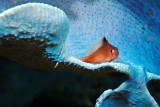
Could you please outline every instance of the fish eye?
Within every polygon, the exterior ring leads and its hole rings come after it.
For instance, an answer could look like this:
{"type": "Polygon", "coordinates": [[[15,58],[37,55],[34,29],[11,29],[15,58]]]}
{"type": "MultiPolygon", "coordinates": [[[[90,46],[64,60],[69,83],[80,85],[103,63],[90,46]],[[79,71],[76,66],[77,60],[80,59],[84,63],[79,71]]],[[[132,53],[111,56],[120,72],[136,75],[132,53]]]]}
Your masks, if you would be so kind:
{"type": "Polygon", "coordinates": [[[114,54],[115,54],[115,50],[111,50],[111,53],[114,54]]]}

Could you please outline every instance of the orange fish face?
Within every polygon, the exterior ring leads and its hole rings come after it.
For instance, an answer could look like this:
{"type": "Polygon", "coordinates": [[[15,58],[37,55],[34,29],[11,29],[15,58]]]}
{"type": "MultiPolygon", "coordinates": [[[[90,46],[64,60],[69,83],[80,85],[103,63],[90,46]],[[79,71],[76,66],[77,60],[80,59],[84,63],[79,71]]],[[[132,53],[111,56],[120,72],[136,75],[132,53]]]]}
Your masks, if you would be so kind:
{"type": "Polygon", "coordinates": [[[118,48],[115,47],[111,45],[110,56],[110,61],[108,62],[110,62],[118,58],[119,54],[118,48]]]}
{"type": "Polygon", "coordinates": [[[99,40],[96,44],[89,48],[89,50],[85,53],[89,53],[85,55],[87,56],[82,58],[82,59],[84,62],[91,63],[97,63],[110,62],[118,58],[119,54],[118,48],[115,47],[110,44],[109,43],[106,39],[104,36],[103,38],[99,40]]]}

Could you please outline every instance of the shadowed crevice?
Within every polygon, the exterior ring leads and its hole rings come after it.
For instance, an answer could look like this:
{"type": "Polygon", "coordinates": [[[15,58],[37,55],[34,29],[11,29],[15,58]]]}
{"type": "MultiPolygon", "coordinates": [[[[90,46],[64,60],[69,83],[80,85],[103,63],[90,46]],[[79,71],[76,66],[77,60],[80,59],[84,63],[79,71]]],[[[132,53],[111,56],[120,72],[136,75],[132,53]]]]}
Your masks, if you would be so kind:
{"type": "Polygon", "coordinates": [[[6,59],[7,58],[0,57],[0,68],[1,66],[0,75],[1,79],[0,84],[0,98],[5,98],[3,97],[7,98],[0,101],[4,104],[10,102],[10,104],[10,105],[14,105],[11,103],[13,100],[16,107],[18,106],[18,105],[22,107],[59,107],[71,107],[93,107],[96,101],[96,100],[101,93],[107,89],[114,89],[116,88],[125,81],[126,81],[126,78],[122,76],[123,77],[111,78],[94,78],[90,76],[87,76],[71,72],[63,72],[65,71],[57,72],[53,72],[41,70],[33,69],[29,68],[17,63],[6,59]]]}
{"type": "Polygon", "coordinates": [[[151,80],[151,81],[147,83],[147,86],[150,93],[159,105],[160,107],[160,80],[151,80]]]}

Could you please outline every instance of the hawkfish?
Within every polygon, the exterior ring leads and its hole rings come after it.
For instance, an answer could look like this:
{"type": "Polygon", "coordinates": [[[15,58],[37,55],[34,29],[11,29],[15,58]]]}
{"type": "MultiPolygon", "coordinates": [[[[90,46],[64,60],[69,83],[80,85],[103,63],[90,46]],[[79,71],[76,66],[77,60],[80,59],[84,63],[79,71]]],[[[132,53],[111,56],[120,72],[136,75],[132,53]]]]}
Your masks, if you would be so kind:
{"type": "Polygon", "coordinates": [[[118,48],[113,46],[113,44],[112,46],[104,36],[103,38],[99,39],[96,43],[88,48],[85,53],[85,57],[83,57],[81,58],[83,62],[90,63],[97,63],[110,62],[118,58],[119,54],[118,48]]]}

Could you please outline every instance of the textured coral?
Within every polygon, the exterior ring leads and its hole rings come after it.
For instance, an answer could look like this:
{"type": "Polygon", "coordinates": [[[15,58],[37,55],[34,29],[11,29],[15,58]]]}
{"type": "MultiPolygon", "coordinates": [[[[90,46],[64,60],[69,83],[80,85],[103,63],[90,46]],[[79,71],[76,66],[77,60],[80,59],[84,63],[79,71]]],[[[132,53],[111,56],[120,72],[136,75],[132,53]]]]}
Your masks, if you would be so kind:
{"type": "MultiPolygon", "coordinates": [[[[128,80],[126,81],[115,90],[107,90],[99,97],[95,106],[116,106],[121,104],[121,106],[158,106],[154,99],[150,94],[146,86],[147,82],[153,79],[160,79],[159,68],[160,61],[159,54],[160,53],[159,46],[160,46],[159,41],[158,33],[151,30],[152,26],[148,26],[142,16],[138,15],[137,7],[134,11],[127,8],[130,2],[124,1],[125,2],[110,0],[98,0],[88,4],[88,2],[82,1],[74,1],[70,8],[77,15],[77,19],[70,20],[70,31],[68,35],[69,26],[68,19],[64,12],[57,8],[45,4],[37,3],[31,3],[18,6],[10,9],[0,14],[0,36],[1,41],[0,50],[1,50],[0,55],[28,66],[34,68],[52,70],[64,70],[82,73],[88,75],[110,77],[117,76],[117,74],[124,74],[128,76],[128,80]],[[74,55],[83,56],[84,50],[99,38],[105,35],[107,39],[119,49],[121,61],[115,61],[111,63],[93,64],[84,63],[74,55]],[[59,62],[58,67],[55,61],[59,62]]],[[[153,14],[153,8],[147,11],[149,15],[153,14]]],[[[156,21],[155,17],[152,18],[156,21]]]]}

